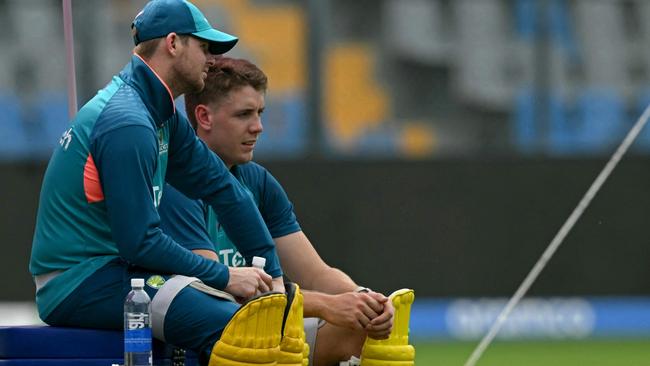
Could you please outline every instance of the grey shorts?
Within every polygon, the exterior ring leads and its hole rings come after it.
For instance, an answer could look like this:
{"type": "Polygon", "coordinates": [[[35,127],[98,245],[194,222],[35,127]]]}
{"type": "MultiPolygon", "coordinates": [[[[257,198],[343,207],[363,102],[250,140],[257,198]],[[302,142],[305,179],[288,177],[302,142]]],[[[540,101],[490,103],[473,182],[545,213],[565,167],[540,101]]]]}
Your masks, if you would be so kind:
{"type": "Polygon", "coordinates": [[[316,338],[318,330],[327,322],[319,318],[311,317],[309,318],[304,318],[304,327],[306,336],[306,340],[310,348],[309,357],[309,365],[313,365],[313,356],[315,348],[316,338]]]}

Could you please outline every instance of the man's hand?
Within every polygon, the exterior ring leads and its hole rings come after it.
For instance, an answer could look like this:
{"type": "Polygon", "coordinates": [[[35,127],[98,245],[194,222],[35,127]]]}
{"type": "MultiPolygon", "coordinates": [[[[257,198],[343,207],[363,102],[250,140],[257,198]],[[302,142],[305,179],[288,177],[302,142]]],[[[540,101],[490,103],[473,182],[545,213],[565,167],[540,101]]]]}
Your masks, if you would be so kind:
{"type": "Polygon", "coordinates": [[[334,295],[327,295],[328,299],[324,302],[325,306],[322,309],[322,318],[335,325],[351,329],[359,330],[363,330],[367,327],[371,326],[371,320],[377,318],[383,311],[384,305],[381,303],[387,301],[380,299],[382,295],[376,296],[371,293],[367,293],[347,292],[342,294],[334,295]]]}
{"type": "Polygon", "coordinates": [[[234,296],[238,301],[242,302],[247,300],[258,294],[268,292],[272,287],[272,277],[266,273],[261,269],[250,267],[229,267],[230,278],[228,284],[224,290],[234,296]]]}
{"type": "Polygon", "coordinates": [[[387,339],[390,335],[392,329],[394,316],[394,308],[392,303],[389,298],[379,293],[373,292],[369,292],[368,295],[376,299],[379,303],[383,304],[383,308],[379,316],[373,318],[365,328],[370,338],[379,339],[387,339]]]}
{"type": "Polygon", "coordinates": [[[286,291],[284,284],[284,280],[282,276],[275,278],[272,279],[272,291],[283,293],[287,292],[286,291]]]}

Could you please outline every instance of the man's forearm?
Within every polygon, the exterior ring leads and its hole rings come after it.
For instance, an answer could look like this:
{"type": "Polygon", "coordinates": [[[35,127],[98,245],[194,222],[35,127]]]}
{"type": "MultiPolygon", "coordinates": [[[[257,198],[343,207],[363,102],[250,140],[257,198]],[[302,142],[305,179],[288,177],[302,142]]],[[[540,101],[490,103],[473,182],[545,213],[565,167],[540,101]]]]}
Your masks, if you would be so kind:
{"type": "Polygon", "coordinates": [[[305,317],[316,317],[324,319],[325,317],[325,311],[332,296],[321,292],[312,291],[308,290],[302,290],[303,296],[303,312],[305,317]]]}

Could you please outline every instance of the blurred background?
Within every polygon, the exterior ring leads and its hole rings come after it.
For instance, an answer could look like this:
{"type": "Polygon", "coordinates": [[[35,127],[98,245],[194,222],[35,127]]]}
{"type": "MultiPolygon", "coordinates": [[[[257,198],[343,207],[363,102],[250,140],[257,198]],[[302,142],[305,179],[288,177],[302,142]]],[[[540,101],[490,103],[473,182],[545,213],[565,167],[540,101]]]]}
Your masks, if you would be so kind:
{"type": "MultiPolygon", "coordinates": [[[[247,58],[258,64],[270,78],[263,135],[255,156],[285,185],[303,228],[326,261],[350,274],[359,283],[387,293],[405,286],[417,290],[410,326],[421,364],[461,364],[567,218],[602,167],[650,101],[650,0],[195,0],[215,28],[237,35],[241,40],[230,56],[247,58]]],[[[487,352],[485,362],[528,365],[565,361],[575,364],[650,364],[650,128],[646,128],[574,229],[504,329],[493,353],[487,352]]],[[[3,248],[0,258],[0,324],[37,323],[32,304],[34,288],[27,269],[40,185],[49,155],[68,124],[65,57],[61,0],[0,0],[0,124],[0,240],[3,248]]],[[[129,24],[145,2],[132,0],[73,0],[78,104],[85,104],[128,60],[133,46],[129,24]]]]}

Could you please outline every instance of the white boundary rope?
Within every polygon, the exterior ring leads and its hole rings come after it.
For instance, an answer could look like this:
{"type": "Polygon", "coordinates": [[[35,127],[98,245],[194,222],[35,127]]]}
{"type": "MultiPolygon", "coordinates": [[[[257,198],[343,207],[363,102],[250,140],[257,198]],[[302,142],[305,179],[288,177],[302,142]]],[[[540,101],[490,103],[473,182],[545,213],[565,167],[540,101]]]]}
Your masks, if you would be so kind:
{"type": "Polygon", "coordinates": [[[495,337],[503,325],[513,309],[527,292],[556,251],[607,179],[647,122],[650,115],[650,106],[648,106],[632,128],[588,190],[577,206],[558,232],[518,289],[498,316],[486,335],[483,338],[464,365],[467,366],[474,366],[495,337]]]}
{"type": "Polygon", "coordinates": [[[62,0],[64,33],[66,56],[66,61],[68,74],[67,78],[68,100],[68,110],[70,121],[74,117],[77,111],[76,73],[75,69],[74,48],[73,26],[72,17],[71,0],[62,0]]]}

